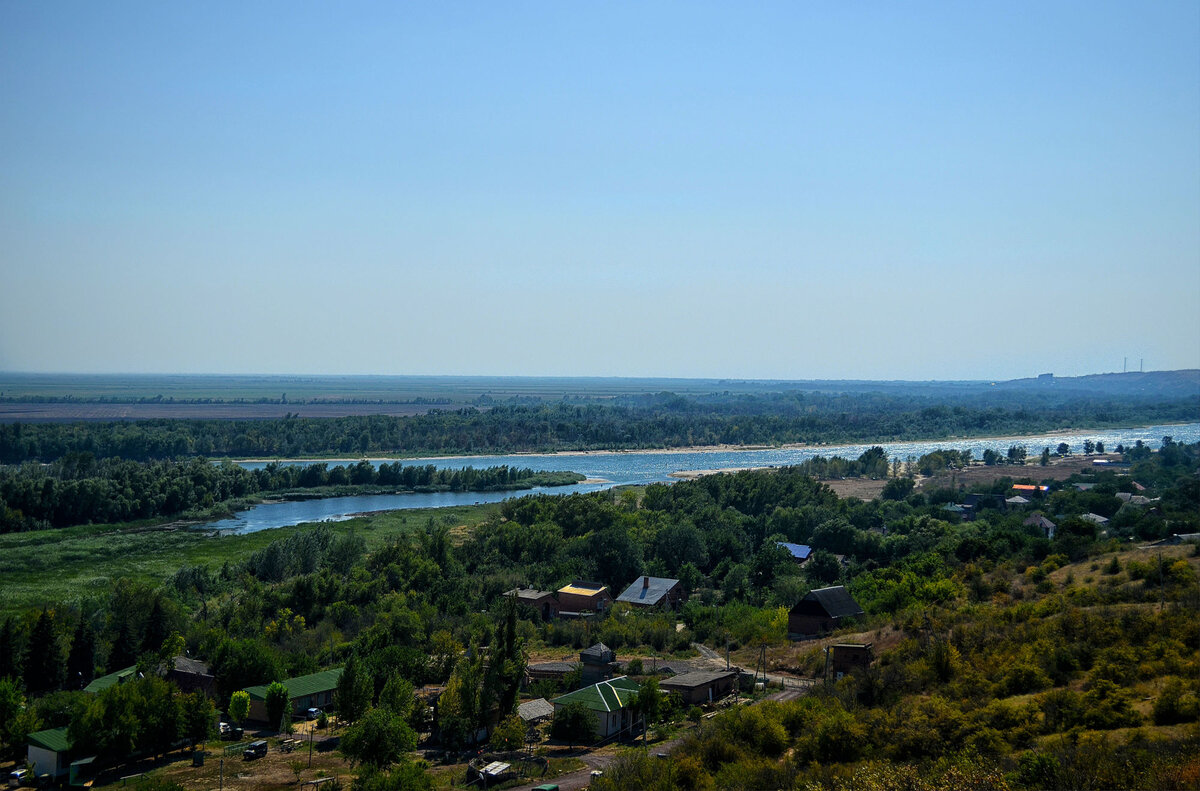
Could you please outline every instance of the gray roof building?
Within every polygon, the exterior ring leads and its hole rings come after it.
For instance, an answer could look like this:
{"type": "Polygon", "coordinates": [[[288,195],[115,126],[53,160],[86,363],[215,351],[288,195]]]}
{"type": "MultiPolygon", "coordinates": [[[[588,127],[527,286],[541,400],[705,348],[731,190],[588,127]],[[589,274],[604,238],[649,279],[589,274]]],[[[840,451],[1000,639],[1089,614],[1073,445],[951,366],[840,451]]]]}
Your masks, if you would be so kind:
{"type": "Polygon", "coordinates": [[[682,599],[682,586],[678,579],[661,578],[648,576],[643,576],[631,584],[617,598],[617,602],[624,602],[638,606],[651,607],[661,605],[673,607],[682,599]]]}

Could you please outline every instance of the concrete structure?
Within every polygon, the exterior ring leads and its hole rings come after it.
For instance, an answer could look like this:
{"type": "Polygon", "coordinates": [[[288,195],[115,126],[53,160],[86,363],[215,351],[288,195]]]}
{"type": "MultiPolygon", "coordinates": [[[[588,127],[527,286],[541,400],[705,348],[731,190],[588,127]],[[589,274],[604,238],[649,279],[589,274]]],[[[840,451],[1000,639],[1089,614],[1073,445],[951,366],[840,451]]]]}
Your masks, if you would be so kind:
{"type": "Polygon", "coordinates": [[[632,725],[633,719],[628,707],[638,693],[640,686],[627,677],[622,676],[563,695],[551,701],[556,712],[569,703],[576,701],[583,703],[596,717],[598,738],[605,738],[619,733],[632,725]]]}
{"type": "Polygon", "coordinates": [[[872,644],[835,644],[831,650],[831,671],[836,679],[841,679],[846,674],[868,668],[873,660],[872,644]]]}
{"type": "Polygon", "coordinates": [[[834,586],[811,591],[789,611],[788,627],[789,637],[796,639],[814,636],[831,631],[839,627],[844,620],[863,615],[864,611],[853,599],[843,586],[834,586]]]}
{"type": "Polygon", "coordinates": [[[553,593],[529,588],[516,588],[503,594],[515,598],[518,602],[529,607],[539,614],[545,620],[549,620],[558,616],[559,604],[553,593]]]}
{"type": "Polygon", "coordinates": [[[683,602],[683,589],[679,580],[674,579],[643,576],[633,583],[617,597],[617,602],[625,602],[635,606],[649,608],[659,606],[675,609],[683,602]]]}
{"type": "Polygon", "coordinates": [[[664,691],[678,693],[686,705],[697,705],[715,702],[733,693],[737,686],[740,669],[734,668],[727,671],[699,671],[687,673],[660,681],[659,686],[664,691]]]}
{"type": "Polygon", "coordinates": [[[27,761],[32,767],[35,776],[46,774],[58,779],[68,774],[71,762],[71,743],[66,726],[28,734],[27,761]]]}
{"type": "Polygon", "coordinates": [[[579,580],[575,580],[559,589],[557,593],[557,597],[560,615],[568,617],[590,612],[602,613],[611,607],[613,600],[608,587],[598,583],[579,580]]]}
{"type": "MultiPolygon", "coordinates": [[[[309,707],[324,708],[333,703],[337,683],[342,673],[342,667],[282,681],[287,690],[292,707],[293,715],[304,715],[309,707]]],[[[259,685],[244,689],[251,698],[249,719],[261,722],[268,722],[265,699],[268,685],[259,685]]]]}

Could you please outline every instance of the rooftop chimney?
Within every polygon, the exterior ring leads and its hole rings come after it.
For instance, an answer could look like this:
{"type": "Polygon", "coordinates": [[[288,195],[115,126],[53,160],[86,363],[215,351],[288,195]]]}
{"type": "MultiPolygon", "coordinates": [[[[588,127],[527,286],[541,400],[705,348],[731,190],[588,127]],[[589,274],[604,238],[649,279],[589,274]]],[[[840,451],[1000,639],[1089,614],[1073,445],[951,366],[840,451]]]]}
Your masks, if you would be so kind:
{"type": "Polygon", "coordinates": [[[647,589],[649,586],[649,576],[644,576],[643,581],[643,589],[647,589]]]}

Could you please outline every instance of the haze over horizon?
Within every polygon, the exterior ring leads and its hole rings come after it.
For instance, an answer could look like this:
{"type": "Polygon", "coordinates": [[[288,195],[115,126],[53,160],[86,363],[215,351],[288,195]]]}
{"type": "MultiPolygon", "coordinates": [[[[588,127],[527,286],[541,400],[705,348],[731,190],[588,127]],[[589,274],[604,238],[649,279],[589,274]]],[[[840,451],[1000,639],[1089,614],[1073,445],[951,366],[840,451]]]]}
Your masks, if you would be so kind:
{"type": "Polygon", "coordinates": [[[1012,4],[1001,7],[867,3],[843,8],[767,2],[748,8],[619,3],[597,8],[538,3],[410,5],[289,3],[178,5],[145,2],[0,4],[0,372],[607,376],[753,379],[984,380],[1121,371],[1123,357],[1150,370],[1200,369],[1200,5],[1192,2],[1012,4]]]}

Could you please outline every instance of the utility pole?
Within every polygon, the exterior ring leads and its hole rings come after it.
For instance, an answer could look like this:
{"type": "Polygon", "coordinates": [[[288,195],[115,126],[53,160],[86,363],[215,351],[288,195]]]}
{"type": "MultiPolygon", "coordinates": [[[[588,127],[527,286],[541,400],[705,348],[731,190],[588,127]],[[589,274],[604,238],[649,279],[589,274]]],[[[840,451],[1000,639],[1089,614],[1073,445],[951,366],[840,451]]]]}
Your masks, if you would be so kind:
{"type": "Polygon", "coordinates": [[[309,753],[309,768],[311,768],[312,762],[313,739],[315,730],[315,720],[310,725],[309,753]]]}
{"type": "Polygon", "coordinates": [[[223,757],[220,759],[219,780],[219,791],[223,791],[223,764],[224,762],[223,757]]]}

